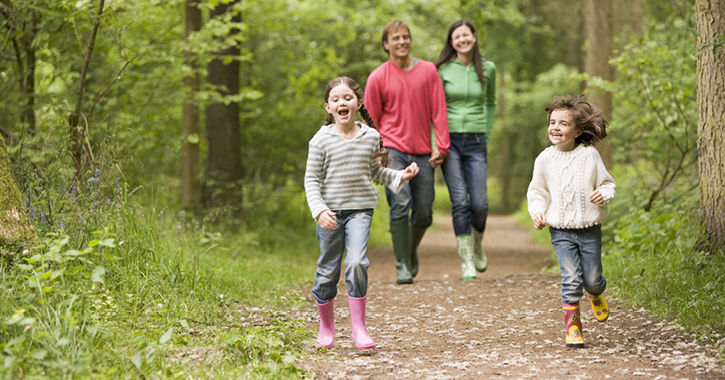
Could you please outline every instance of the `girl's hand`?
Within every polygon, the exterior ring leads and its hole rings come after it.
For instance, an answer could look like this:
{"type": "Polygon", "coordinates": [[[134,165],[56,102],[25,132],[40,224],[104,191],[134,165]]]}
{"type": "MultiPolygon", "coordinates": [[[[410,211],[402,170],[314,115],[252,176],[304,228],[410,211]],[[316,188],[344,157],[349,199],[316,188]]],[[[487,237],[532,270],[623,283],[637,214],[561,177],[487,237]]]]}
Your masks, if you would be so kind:
{"type": "Polygon", "coordinates": [[[604,201],[604,199],[601,193],[597,190],[594,190],[589,196],[590,202],[597,205],[602,205],[604,201]]]}
{"type": "Polygon", "coordinates": [[[535,215],[533,219],[533,224],[536,229],[540,230],[547,225],[546,224],[545,214],[541,212],[540,212],[536,214],[535,215]]]}
{"type": "Polygon", "coordinates": [[[332,212],[331,210],[327,209],[320,213],[316,218],[317,222],[323,229],[328,230],[334,230],[337,226],[336,217],[336,213],[332,212]]]}
{"type": "Polygon", "coordinates": [[[418,174],[419,170],[419,169],[418,165],[414,162],[413,162],[405,169],[402,175],[401,180],[402,181],[408,181],[418,174]]]}

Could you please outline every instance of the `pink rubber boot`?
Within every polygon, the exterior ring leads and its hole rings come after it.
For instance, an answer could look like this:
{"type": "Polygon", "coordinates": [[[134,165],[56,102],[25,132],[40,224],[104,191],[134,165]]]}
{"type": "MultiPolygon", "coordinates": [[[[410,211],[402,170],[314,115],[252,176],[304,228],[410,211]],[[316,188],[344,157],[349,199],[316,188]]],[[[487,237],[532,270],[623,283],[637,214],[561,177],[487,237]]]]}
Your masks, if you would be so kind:
{"type": "Polygon", "coordinates": [[[331,300],[323,304],[322,304],[316,302],[320,318],[320,326],[318,335],[315,346],[316,348],[320,348],[324,347],[328,349],[332,348],[334,344],[335,325],[334,318],[334,300],[331,300]]]}
{"type": "Polygon", "coordinates": [[[584,342],[582,332],[582,328],[580,316],[580,308],[578,303],[573,305],[566,304],[562,304],[564,312],[566,331],[566,345],[571,348],[584,348],[584,342]]]}
{"type": "Polygon", "coordinates": [[[357,348],[362,350],[375,348],[375,344],[368,333],[365,322],[366,297],[358,298],[348,296],[351,318],[352,330],[351,337],[357,348]]]}

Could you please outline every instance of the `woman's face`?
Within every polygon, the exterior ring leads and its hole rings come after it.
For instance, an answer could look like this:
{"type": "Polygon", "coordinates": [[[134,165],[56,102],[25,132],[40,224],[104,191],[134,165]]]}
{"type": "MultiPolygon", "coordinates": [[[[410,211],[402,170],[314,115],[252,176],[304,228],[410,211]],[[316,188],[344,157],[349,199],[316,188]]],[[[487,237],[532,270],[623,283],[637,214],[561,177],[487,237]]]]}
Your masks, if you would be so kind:
{"type": "Polygon", "coordinates": [[[477,40],[475,35],[467,25],[461,25],[452,32],[451,38],[451,42],[452,46],[458,54],[466,55],[472,53],[474,44],[477,40]]]}

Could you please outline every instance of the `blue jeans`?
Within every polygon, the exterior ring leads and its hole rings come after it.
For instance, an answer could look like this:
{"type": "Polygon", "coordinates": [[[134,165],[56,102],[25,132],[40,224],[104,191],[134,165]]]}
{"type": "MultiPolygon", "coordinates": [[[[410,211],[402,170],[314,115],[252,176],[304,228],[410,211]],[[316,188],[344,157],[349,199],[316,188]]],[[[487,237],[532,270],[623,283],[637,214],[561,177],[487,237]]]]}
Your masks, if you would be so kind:
{"type": "Polygon", "coordinates": [[[366,254],[373,214],[373,209],[365,209],[363,210],[350,210],[336,211],[337,228],[333,230],[326,230],[317,225],[317,236],[320,246],[321,254],[317,262],[318,267],[312,290],[313,295],[319,304],[325,303],[335,298],[337,294],[337,284],[339,280],[343,255],[347,251],[345,258],[345,278],[347,285],[348,295],[357,298],[364,297],[367,293],[367,285],[368,281],[367,270],[369,266],[369,261],[366,254]]]}
{"type": "Polygon", "coordinates": [[[559,229],[550,227],[551,241],[556,252],[562,276],[561,287],[561,295],[562,303],[569,304],[577,304],[582,296],[584,290],[596,297],[604,292],[607,282],[602,273],[601,252],[602,242],[601,223],[594,226],[582,229],[559,229]]]}
{"type": "Polygon", "coordinates": [[[471,233],[471,226],[481,233],[485,230],[488,209],[487,186],[487,146],[485,133],[450,133],[450,152],[441,168],[447,184],[452,205],[452,212],[454,231],[456,235],[466,235],[471,233]]]}
{"type": "Polygon", "coordinates": [[[420,170],[418,174],[396,194],[386,187],[385,190],[388,203],[390,207],[390,223],[410,220],[410,223],[418,227],[425,228],[429,227],[432,223],[432,207],[434,199],[434,171],[429,162],[430,155],[413,155],[401,152],[395,149],[388,148],[393,161],[389,167],[392,169],[403,170],[413,162],[416,162],[420,170]]]}

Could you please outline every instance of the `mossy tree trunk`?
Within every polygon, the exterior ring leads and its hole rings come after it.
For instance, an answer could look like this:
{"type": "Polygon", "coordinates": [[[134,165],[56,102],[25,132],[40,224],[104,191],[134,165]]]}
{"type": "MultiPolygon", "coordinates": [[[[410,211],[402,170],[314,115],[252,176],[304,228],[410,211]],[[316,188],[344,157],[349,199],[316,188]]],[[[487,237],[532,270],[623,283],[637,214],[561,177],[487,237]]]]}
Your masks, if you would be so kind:
{"type": "Polygon", "coordinates": [[[10,162],[5,143],[1,134],[0,136],[0,244],[1,252],[12,251],[34,242],[37,237],[35,231],[26,214],[22,204],[21,196],[10,167],[10,162]]]}

